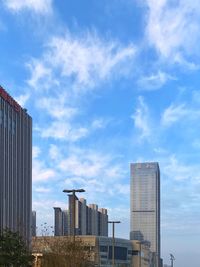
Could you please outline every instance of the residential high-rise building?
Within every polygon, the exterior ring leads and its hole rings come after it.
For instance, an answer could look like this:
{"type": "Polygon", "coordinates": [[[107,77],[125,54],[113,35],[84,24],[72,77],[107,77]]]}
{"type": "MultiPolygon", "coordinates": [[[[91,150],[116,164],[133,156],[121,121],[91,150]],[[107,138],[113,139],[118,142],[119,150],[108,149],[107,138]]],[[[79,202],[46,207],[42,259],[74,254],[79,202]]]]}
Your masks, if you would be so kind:
{"type": "Polygon", "coordinates": [[[130,188],[131,192],[130,197],[130,215],[130,223],[131,221],[130,230],[130,239],[132,240],[149,241],[152,254],[152,258],[155,266],[159,267],[160,255],[160,173],[159,166],[157,162],[148,162],[146,163],[131,163],[131,181],[130,188]]]}
{"type": "Polygon", "coordinates": [[[90,204],[89,207],[91,210],[91,229],[92,235],[97,235],[95,236],[99,235],[98,228],[99,230],[99,224],[100,220],[98,220],[98,205],[94,204],[90,204]]]}
{"type": "Polygon", "coordinates": [[[63,236],[68,235],[68,227],[69,223],[68,221],[69,219],[68,212],[67,210],[63,210],[62,212],[61,208],[57,207],[54,207],[54,235],[57,236],[63,236]]]}
{"type": "Polygon", "coordinates": [[[63,234],[64,236],[68,235],[69,229],[69,219],[68,210],[63,210],[62,213],[62,228],[63,234]]]}
{"type": "Polygon", "coordinates": [[[62,236],[63,234],[63,230],[62,215],[62,211],[60,207],[54,207],[54,235],[57,236],[62,236]]]}
{"type": "Polygon", "coordinates": [[[0,86],[0,231],[6,227],[14,231],[18,231],[24,238],[27,243],[30,241],[31,233],[32,194],[32,120],[25,109],[24,109],[6,92],[4,88],[0,86]]]}
{"type": "MultiPolygon", "coordinates": [[[[107,210],[102,208],[103,209],[98,209],[98,206],[95,204],[91,204],[87,207],[86,200],[83,198],[78,199],[75,195],[75,235],[87,235],[104,236],[108,236],[108,217],[107,210]]],[[[74,210],[73,201],[73,195],[69,195],[69,207],[67,211],[62,211],[61,208],[57,207],[54,208],[54,230],[55,228],[54,235],[56,236],[69,235],[73,235],[73,214],[74,210]]]]}
{"type": "Polygon", "coordinates": [[[101,208],[100,208],[98,212],[98,235],[101,236],[108,236],[108,216],[107,209],[101,208]]]}
{"type": "Polygon", "coordinates": [[[32,222],[31,226],[32,236],[36,236],[36,211],[32,211],[32,222]]]}

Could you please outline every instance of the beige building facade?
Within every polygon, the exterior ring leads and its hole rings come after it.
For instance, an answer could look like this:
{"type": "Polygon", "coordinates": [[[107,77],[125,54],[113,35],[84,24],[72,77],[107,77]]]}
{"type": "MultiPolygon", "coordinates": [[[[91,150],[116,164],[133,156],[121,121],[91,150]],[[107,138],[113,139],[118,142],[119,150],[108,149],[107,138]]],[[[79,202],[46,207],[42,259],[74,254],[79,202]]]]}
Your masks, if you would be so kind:
{"type": "MultiPolygon", "coordinates": [[[[126,239],[115,238],[114,242],[115,246],[115,254],[114,252],[115,260],[115,267],[150,267],[150,256],[151,258],[149,247],[147,244],[143,244],[136,240],[131,241],[126,239]]],[[[113,240],[111,237],[89,236],[76,236],[76,239],[80,240],[86,245],[84,245],[90,252],[90,259],[89,259],[93,266],[98,267],[112,267],[112,252],[113,240]]],[[[35,267],[40,267],[40,262],[43,255],[50,252],[50,247],[51,242],[55,242],[56,240],[61,242],[64,240],[70,239],[71,238],[66,236],[58,237],[34,237],[32,241],[33,249],[33,254],[36,255],[35,267]]]]}

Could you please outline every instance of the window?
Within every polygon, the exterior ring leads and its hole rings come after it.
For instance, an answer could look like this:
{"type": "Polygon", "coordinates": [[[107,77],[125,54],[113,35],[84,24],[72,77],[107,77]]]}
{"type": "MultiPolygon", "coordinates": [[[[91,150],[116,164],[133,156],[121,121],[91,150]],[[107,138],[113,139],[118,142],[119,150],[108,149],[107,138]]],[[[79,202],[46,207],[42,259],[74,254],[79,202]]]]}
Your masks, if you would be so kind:
{"type": "MultiPolygon", "coordinates": [[[[127,260],[127,248],[125,247],[121,247],[115,246],[114,251],[114,258],[117,260],[127,260]]],[[[112,246],[109,246],[109,259],[112,259],[112,246]]]]}
{"type": "Polygon", "coordinates": [[[103,259],[107,259],[107,255],[101,255],[102,260],[103,259]]]}
{"type": "Polygon", "coordinates": [[[108,247],[106,246],[100,246],[100,252],[107,252],[108,251],[108,247]]]}
{"type": "Polygon", "coordinates": [[[134,250],[131,252],[133,253],[131,254],[136,256],[140,254],[140,252],[136,250],[134,250]]]}

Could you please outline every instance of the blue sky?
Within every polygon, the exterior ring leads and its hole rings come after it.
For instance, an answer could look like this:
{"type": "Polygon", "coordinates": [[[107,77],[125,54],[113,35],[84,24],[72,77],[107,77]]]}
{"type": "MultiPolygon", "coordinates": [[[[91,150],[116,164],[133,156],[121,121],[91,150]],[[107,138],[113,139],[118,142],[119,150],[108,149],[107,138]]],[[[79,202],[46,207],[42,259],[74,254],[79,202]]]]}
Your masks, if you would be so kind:
{"type": "Polygon", "coordinates": [[[158,161],[161,169],[162,205],[162,254],[165,262],[169,264],[169,253],[175,254],[177,267],[197,266],[199,261],[197,237],[200,233],[199,223],[200,217],[200,153],[200,123],[200,80],[199,76],[200,64],[200,4],[199,0],[188,1],[168,0],[75,0],[71,1],[51,0],[0,0],[0,84],[25,107],[33,119],[33,207],[37,212],[38,224],[46,222],[53,224],[53,206],[66,207],[66,196],[62,192],[63,188],[82,187],[86,189],[84,196],[88,203],[96,203],[101,207],[108,207],[110,219],[120,219],[123,223],[117,227],[117,236],[129,237],[129,162],[148,161],[158,161]]]}

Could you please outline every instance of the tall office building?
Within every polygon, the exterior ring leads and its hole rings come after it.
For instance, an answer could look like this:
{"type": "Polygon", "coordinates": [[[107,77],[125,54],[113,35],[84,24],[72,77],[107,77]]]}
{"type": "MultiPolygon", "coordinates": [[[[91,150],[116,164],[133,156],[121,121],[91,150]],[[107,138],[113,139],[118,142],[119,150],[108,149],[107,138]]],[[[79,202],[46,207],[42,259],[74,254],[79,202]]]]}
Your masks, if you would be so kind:
{"type": "Polygon", "coordinates": [[[36,236],[36,211],[32,211],[32,222],[31,226],[32,236],[36,236]]]}
{"type": "Polygon", "coordinates": [[[1,230],[7,227],[14,231],[19,231],[26,241],[29,242],[31,235],[31,225],[32,203],[32,120],[25,109],[24,109],[6,92],[4,88],[0,86],[0,230],[1,230]]]}
{"type": "Polygon", "coordinates": [[[130,219],[131,223],[130,234],[130,239],[132,240],[149,241],[153,257],[154,266],[158,267],[160,259],[160,172],[158,163],[154,162],[147,163],[131,163],[131,183],[130,187],[131,191],[130,198],[131,203],[130,204],[130,219]]]}

